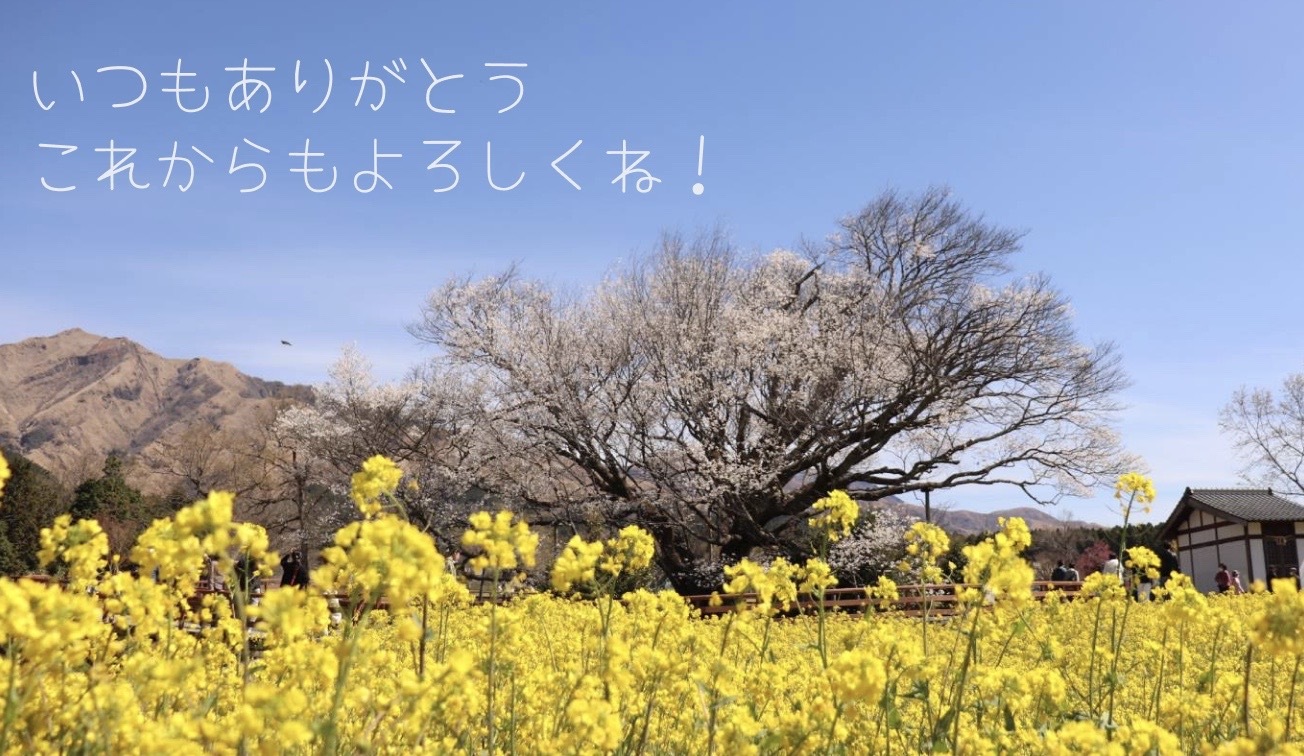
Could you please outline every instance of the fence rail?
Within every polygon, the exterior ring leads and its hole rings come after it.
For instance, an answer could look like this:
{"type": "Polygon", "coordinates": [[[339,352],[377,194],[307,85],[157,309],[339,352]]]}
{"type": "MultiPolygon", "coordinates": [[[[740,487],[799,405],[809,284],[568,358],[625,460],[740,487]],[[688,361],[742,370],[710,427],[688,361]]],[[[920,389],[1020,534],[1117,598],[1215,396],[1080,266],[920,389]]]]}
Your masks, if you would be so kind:
{"type": "MultiPolygon", "coordinates": [[[[897,586],[899,597],[885,608],[906,616],[951,616],[959,612],[958,591],[964,588],[976,588],[981,591],[982,586],[963,584],[906,584],[897,586]]],[[[759,597],[755,593],[700,595],[684,596],[685,600],[704,615],[718,615],[755,605],[759,597]]],[[[869,597],[864,588],[832,588],[825,591],[822,603],[825,609],[836,609],[852,613],[880,609],[883,602],[879,599],[869,597]]],[[[1068,598],[1077,597],[1083,583],[1075,581],[1036,581],[1031,585],[1034,599],[1043,600],[1053,592],[1068,598]]],[[[821,601],[814,594],[800,594],[794,606],[784,613],[797,614],[818,611],[821,601]]]]}
{"type": "MultiPolygon", "coordinates": [[[[817,611],[821,605],[826,609],[855,613],[870,611],[889,610],[903,616],[947,617],[957,614],[960,609],[958,590],[971,587],[981,590],[981,586],[966,584],[905,584],[897,586],[898,597],[886,606],[881,599],[871,598],[864,588],[831,588],[825,591],[822,602],[814,594],[799,594],[796,603],[781,614],[798,615],[817,611]]],[[[695,595],[683,596],[685,601],[704,616],[720,615],[757,604],[758,596],[754,593],[737,594],[695,595]]],[[[1032,585],[1033,598],[1043,600],[1053,593],[1069,599],[1077,597],[1083,583],[1076,581],[1034,581],[1032,585]]],[[[198,610],[207,596],[216,595],[230,599],[230,590],[225,587],[214,588],[202,583],[199,588],[189,599],[190,608],[198,610]]],[[[327,595],[327,600],[333,599],[334,610],[344,613],[356,612],[348,595],[327,595]]],[[[477,591],[472,591],[473,600],[485,603],[492,599],[482,583],[477,591]]],[[[51,577],[43,575],[28,575],[27,578],[43,582],[53,582],[51,577]]],[[[372,609],[389,609],[388,602],[382,598],[372,609]]],[[[509,600],[512,594],[506,593],[498,596],[499,601],[509,600]]]]}

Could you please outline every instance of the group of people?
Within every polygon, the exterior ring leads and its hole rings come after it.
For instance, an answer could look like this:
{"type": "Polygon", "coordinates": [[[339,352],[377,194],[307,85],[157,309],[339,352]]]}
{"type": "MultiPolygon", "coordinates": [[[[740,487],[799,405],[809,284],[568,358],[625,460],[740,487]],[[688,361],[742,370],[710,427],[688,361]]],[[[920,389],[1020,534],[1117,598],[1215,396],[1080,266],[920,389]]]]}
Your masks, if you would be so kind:
{"type": "MultiPolygon", "coordinates": [[[[1171,543],[1166,545],[1157,555],[1160,562],[1159,571],[1160,577],[1158,583],[1161,584],[1181,572],[1177,554],[1171,543]]],[[[1064,560],[1059,560],[1050,577],[1051,581],[1077,582],[1081,580],[1079,570],[1072,564],[1066,564],[1064,560]]],[[[1100,572],[1107,574],[1116,574],[1122,579],[1126,577],[1124,568],[1116,552],[1110,551],[1107,560],[1101,565],[1100,572]]],[[[1149,600],[1151,591],[1156,582],[1145,575],[1139,575],[1138,585],[1133,591],[1134,597],[1140,600],[1149,600]]]]}
{"type": "Polygon", "coordinates": [[[281,562],[282,572],[281,587],[292,586],[303,588],[309,584],[309,563],[301,551],[296,549],[290,551],[282,557],[281,562]]]}
{"type": "MultiPolygon", "coordinates": [[[[1220,563],[1214,579],[1216,588],[1219,593],[1241,594],[1246,592],[1246,586],[1242,583],[1240,574],[1238,570],[1229,570],[1225,563],[1220,563]]],[[[1277,566],[1268,566],[1268,573],[1267,588],[1271,591],[1274,581],[1284,578],[1292,579],[1298,590],[1300,586],[1300,577],[1298,568],[1290,567],[1287,575],[1280,575],[1277,566]]]]}
{"type": "MultiPolygon", "coordinates": [[[[258,592],[261,588],[261,581],[256,573],[256,566],[252,558],[246,552],[236,560],[234,566],[235,578],[238,583],[234,587],[247,595],[258,592]]],[[[225,578],[218,568],[217,560],[211,555],[205,555],[204,564],[200,579],[200,588],[205,590],[218,591],[224,591],[231,587],[226,584],[225,578]]]]}
{"type": "Polygon", "coordinates": [[[1057,565],[1051,573],[1051,580],[1056,582],[1067,581],[1076,582],[1081,580],[1080,575],[1077,569],[1071,565],[1066,565],[1063,560],[1058,560],[1057,565]]]}
{"type": "MultiPolygon", "coordinates": [[[[290,550],[281,559],[282,576],[280,586],[306,587],[309,583],[310,566],[300,550],[290,550]]],[[[263,580],[257,575],[257,568],[253,558],[246,553],[235,561],[234,572],[237,583],[236,588],[246,595],[261,593],[263,580]]],[[[200,588],[204,590],[217,591],[226,591],[228,587],[215,559],[211,556],[206,556],[203,570],[200,580],[200,588]]]]}
{"type": "MultiPolygon", "coordinates": [[[[1243,580],[1239,570],[1229,568],[1227,564],[1220,562],[1214,581],[1218,593],[1242,594],[1246,592],[1248,587],[1243,580]]],[[[1160,578],[1157,584],[1162,584],[1173,576],[1181,573],[1177,555],[1170,543],[1158,554],[1160,561],[1160,578]]],[[[1301,580],[1298,568],[1290,567],[1285,575],[1277,566],[1268,566],[1267,586],[1270,591],[1274,581],[1284,578],[1293,579],[1297,589],[1301,588],[1301,580]]],[[[1060,559],[1051,574],[1051,581],[1080,581],[1078,569],[1060,559]]],[[[1110,551],[1109,558],[1101,567],[1101,571],[1107,574],[1117,574],[1122,578],[1126,576],[1116,553],[1110,551]]],[[[1147,599],[1154,582],[1143,576],[1139,579],[1140,587],[1135,592],[1137,598],[1147,599]]]]}
{"type": "Polygon", "coordinates": [[[1301,581],[1298,568],[1294,567],[1290,567],[1285,575],[1279,573],[1278,567],[1274,565],[1268,567],[1268,587],[1270,591],[1274,580],[1285,578],[1292,579],[1298,591],[1301,587],[1301,581]]]}
{"type": "Polygon", "coordinates": [[[1241,594],[1245,592],[1245,588],[1241,581],[1239,570],[1229,570],[1225,563],[1220,563],[1218,572],[1215,575],[1215,583],[1218,593],[1224,593],[1241,594]]]}

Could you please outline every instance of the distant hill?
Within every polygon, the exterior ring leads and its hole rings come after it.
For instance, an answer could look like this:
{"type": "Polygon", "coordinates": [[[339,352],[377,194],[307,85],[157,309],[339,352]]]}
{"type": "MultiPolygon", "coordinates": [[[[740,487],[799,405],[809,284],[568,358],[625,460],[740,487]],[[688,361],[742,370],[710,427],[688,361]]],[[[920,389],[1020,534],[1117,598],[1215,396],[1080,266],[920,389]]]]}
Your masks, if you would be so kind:
{"type": "Polygon", "coordinates": [[[196,421],[207,420],[224,429],[250,424],[261,406],[281,398],[309,400],[311,389],[246,376],[229,364],[202,359],[166,359],[125,338],[108,338],[73,329],[48,337],[39,337],[0,346],[0,446],[16,449],[34,462],[66,479],[98,471],[90,469],[112,451],[140,456],[147,464],[161,443],[174,438],[196,421]]]}
{"type": "MultiPolygon", "coordinates": [[[[1053,511],[1030,507],[1021,507],[999,510],[987,513],[959,509],[941,510],[934,507],[933,522],[953,534],[965,535],[999,530],[999,517],[1022,517],[1031,530],[1047,530],[1071,527],[1099,527],[1095,523],[1073,520],[1063,520],[1054,516],[1053,511]]],[[[911,516],[922,520],[924,516],[923,506],[905,502],[889,496],[889,505],[911,516]]]]}

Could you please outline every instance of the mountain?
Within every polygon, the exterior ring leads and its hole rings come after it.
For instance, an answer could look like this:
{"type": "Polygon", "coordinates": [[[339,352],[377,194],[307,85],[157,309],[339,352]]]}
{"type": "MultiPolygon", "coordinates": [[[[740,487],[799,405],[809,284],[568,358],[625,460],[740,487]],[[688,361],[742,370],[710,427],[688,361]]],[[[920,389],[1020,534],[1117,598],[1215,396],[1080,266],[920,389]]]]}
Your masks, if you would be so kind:
{"type": "MultiPolygon", "coordinates": [[[[1051,530],[1069,527],[1099,527],[1095,524],[1076,520],[1065,520],[1058,518],[1049,510],[1032,507],[1021,507],[999,510],[987,513],[958,509],[942,510],[935,507],[933,513],[933,522],[953,534],[964,535],[986,532],[994,532],[1000,529],[998,518],[1020,517],[1024,519],[1030,530],[1051,530]]],[[[888,498],[889,505],[910,516],[923,520],[924,508],[920,505],[907,503],[893,497],[888,498]]]]}
{"type": "MultiPolygon", "coordinates": [[[[230,364],[201,359],[166,359],[125,338],[108,338],[73,329],[47,337],[39,337],[0,346],[0,446],[15,449],[39,465],[72,482],[99,471],[95,468],[110,451],[140,457],[147,462],[165,444],[196,422],[208,421],[225,430],[252,424],[260,409],[279,399],[309,400],[309,388],[262,380],[242,374],[230,364]]],[[[141,481],[148,489],[165,487],[160,481],[141,481]]]]}

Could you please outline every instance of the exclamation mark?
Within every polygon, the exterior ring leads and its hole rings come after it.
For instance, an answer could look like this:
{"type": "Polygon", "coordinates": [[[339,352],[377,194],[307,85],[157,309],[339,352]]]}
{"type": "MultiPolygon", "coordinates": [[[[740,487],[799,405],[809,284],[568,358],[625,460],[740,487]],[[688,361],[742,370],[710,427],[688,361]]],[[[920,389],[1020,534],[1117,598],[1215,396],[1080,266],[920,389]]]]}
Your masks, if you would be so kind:
{"type": "MultiPolygon", "coordinates": [[[[700,135],[699,140],[699,153],[697,165],[697,176],[701,178],[703,170],[704,146],[704,135],[700,135]]],[[[704,192],[704,185],[699,181],[692,186],[693,195],[701,196],[704,192]]]]}

